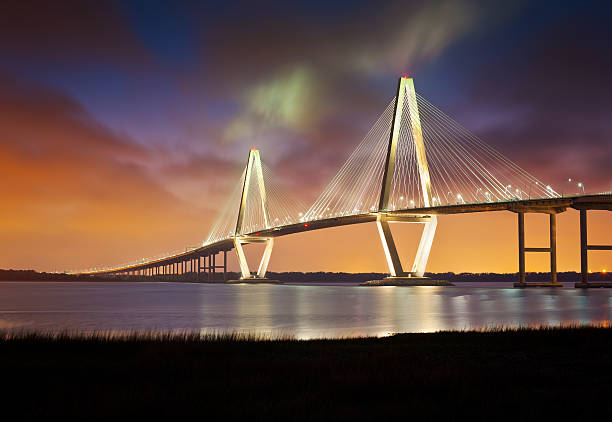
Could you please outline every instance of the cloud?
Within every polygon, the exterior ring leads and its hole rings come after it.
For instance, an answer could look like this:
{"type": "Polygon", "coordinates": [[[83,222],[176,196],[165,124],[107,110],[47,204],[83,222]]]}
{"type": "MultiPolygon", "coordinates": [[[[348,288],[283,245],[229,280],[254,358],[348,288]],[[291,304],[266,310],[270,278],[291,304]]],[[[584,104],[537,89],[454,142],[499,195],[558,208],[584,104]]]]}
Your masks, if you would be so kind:
{"type": "MultiPolygon", "coordinates": [[[[117,2],[20,2],[10,1],[0,11],[0,49],[13,74],[36,75],[50,83],[58,76],[84,104],[62,90],[5,75],[0,76],[0,190],[4,193],[0,215],[0,267],[75,268],[98,264],[110,264],[200,243],[239,176],[251,146],[260,146],[262,157],[285,187],[307,202],[319,194],[391,99],[396,77],[405,72],[417,75],[470,35],[491,25],[493,9],[502,9],[501,15],[511,14],[506,5],[467,1],[358,2],[305,5],[244,2],[227,6],[224,12],[188,13],[200,32],[198,60],[144,67],[150,57],[117,2]],[[138,138],[138,143],[104,123],[123,119],[104,119],[100,101],[126,121],[138,138]],[[73,70],[79,80],[70,85],[72,75],[60,70],[73,70]]],[[[550,27],[508,43],[518,46],[516,51],[491,49],[482,67],[466,79],[474,82],[456,118],[543,180],[564,179],[565,173],[584,174],[588,190],[607,185],[599,174],[609,174],[609,85],[604,76],[612,71],[608,57],[609,33],[583,19],[550,27]]],[[[316,251],[322,237],[310,241],[298,236],[294,251],[280,252],[285,268],[318,269],[320,258],[303,259],[302,250],[316,251]]],[[[355,262],[353,251],[332,258],[324,267],[333,271],[355,262]]],[[[147,28],[138,32],[142,40],[152,33],[164,39],[164,50],[180,47],[162,33],[147,28]]],[[[373,234],[370,255],[384,270],[384,259],[373,234]]],[[[341,235],[335,241],[363,245],[362,237],[341,235]]],[[[456,263],[457,270],[470,259],[462,256],[456,263]]],[[[146,39],[148,47],[158,46],[158,39],[146,39]]],[[[365,259],[357,269],[373,268],[365,259]]],[[[438,265],[448,265],[446,253],[438,265]]],[[[441,237],[439,244],[458,236],[441,237]]],[[[458,222],[447,227],[468,227],[458,222]]],[[[503,269],[513,270],[507,260],[503,269]]]]}
{"type": "Polygon", "coordinates": [[[247,91],[244,97],[244,107],[241,113],[231,120],[225,132],[225,139],[230,142],[248,142],[258,138],[260,133],[272,129],[278,129],[282,131],[291,131],[295,133],[307,133],[318,120],[320,111],[314,106],[318,104],[317,95],[321,93],[316,89],[317,81],[312,70],[302,66],[295,66],[289,70],[269,80],[256,85],[247,91]]]}
{"type": "Polygon", "coordinates": [[[560,192],[573,193],[576,187],[567,186],[567,178],[582,180],[590,191],[612,190],[612,181],[609,175],[609,161],[612,154],[612,126],[610,122],[612,89],[609,78],[612,73],[612,58],[606,52],[612,40],[607,20],[588,17],[577,13],[537,29],[511,50],[493,60],[476,75],[469,95],[465,100],[471,106],[459,112],[460,119],[482,127],[478,134],[534,174],[556,186],[560,192]],[[490,116],[504,116],[498,120],[490,116]]]}
{"type": "Polygon", "coordinates": [[[94,2],[86,2],[75,0],[56,2],[40,0],[6,0],[0,7],[0,49],[5,59],[18,60],[20,64],[31,63],[35,64],[54,62],[55,64],[86,65],[92,62],[107,61],[132,65],[147,60],[148,54],[122,16],[120,7],[114,1],[94,2]]]}
{"type": "Polygon", "coordinates": [[[342,62],[361,71],[369,73],[390,72],[397,75],[405,72],[412,73],[421,65],[435,58],[454,42],[480,24],[481,11],[472,1],[435,1],[426,3],[420,2],[402,2],[394,4],[384,10],[381,16],[374,20],[372,31],[360,31],[356,37],[354,50],[342,57],[342,62]]]}
{"type": "Polygon", "coordinates": [[[0,247],[1,265],[7,267],[31,267],[35,261],[37,268],[67,268],[112,262],[121,262],[134,254],[149,254],[161,252],[170,245],[184,247],[186,241],[196,243],[206,236],[206,223],[212,216],[182,201],[158,185],[149,175],[144,163],[151,159],[151,152],[120,137],[95,121],[79,103],[64,93],[2,74],[0,84],[0,186],[3,196],[0,212],[0,232],[4,241],[0,247]]]}
{"type": "MultiPolygon", "coordinates": [[[[344,151],[347,145],[356,145],[359,139],[354,137],[354,129],[363,134],[368,128],[364,122],[370,122],[384,108],[392,93],[383,94],[371,84],[373,80],[416,70],[436,58],[454,42],[480,25],[482,14],[472,1],[413,1],[363,5],[347,8],[331,20],[324,13],[334,13],[323,8],[321,15],[265,5],[239,7],[231,15],[231,26],[224,17],[202,28],[202,66],[206,68],[206,81],[201,81],[201,87],[211,99],[232,95],[238,112],[226,122],[223,138],[225,146],[229,142],[248,148],[253,144],[267,148],[276,162],[298,149],[311,145],[311,151],[322,147],[344,151]],[[335,131],[347,138],[331,140],[318,133],[335,123],[335,131]],[[347,125],[342,119],[353,119],[347,125]]],[[[187,83],[191,88],[198,83],[194,77],[187,83]]]]}

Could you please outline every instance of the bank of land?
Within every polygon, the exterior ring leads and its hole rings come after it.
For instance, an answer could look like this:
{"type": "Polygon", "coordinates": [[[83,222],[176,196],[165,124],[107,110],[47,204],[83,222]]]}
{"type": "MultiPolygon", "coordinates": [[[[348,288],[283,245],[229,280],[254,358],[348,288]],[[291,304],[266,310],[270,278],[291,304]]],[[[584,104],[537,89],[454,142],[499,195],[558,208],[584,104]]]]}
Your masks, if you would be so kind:
{"type": "Polygon", "coordinates": [[[517,330],[483,332],[448,332],[429,334],[403,334],[385,338],[303,341],[290,340],[258,341],[233,337],[207,338],[191,335],[110,339],[103,334],[89,338],[44,337],[39,334],[0,338],[0,370],[2,374],[4,411],[15,409],[22,417],[34,419],[53,414],[98,420],[118,417],[179,417],[194,414],[210,418],[271,420],[387,420],[391,418],[498,420],[513,418],[546,420],[555,415],[582,421],[597,410],[609,408],[609,390],[612,383],[612,328],[571,328],[567,329],[517,330]]]}
{"type": "MultiPolygon", "coordinates": [[[[0,270],[0,281],[85,281],[89,282],[108,281],[166,281],[189,282],[204,282],[208,281],[207,275],[203,273],[199,275],[192,273],[176,275],[138,276],[121,276],[111,277],[38,272],[31,270],[0,270]]],[[[291,283],[329,282],[334,283],[358,283],[370,280],[380,279],[389,276],[384,273],[355,273],[333,272],[267,272],[270,279],[291,283]]],[[[429,278],[456,282],[509,282],[518,281],[518,275],[514,273],[449,273],[430,273],[426,274],[429,278]]],[[[576,282],[580,280],[580,274],[575,272],[560,272],[557,279],[561,282],[576,282]]],[[[538,282],[550,281],[550,273],[527,273],[527,281],[538,282]]],[[[588,276],[590,281],[612,281],[612,273],[593,273],[588,276]]],[[[236,279],[240,277],[239,273],[231,272],[227,274],[227,279],[236,279]]],[[[222,274],[217,273],[213,281],[222,282],[222,274]]]]}

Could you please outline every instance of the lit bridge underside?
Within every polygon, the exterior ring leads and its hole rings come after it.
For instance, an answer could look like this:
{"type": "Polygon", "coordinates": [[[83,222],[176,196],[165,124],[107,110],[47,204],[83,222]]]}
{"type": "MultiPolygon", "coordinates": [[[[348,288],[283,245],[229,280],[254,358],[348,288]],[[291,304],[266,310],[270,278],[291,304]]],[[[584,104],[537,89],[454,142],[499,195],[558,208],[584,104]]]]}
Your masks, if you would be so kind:
{"type": "Polygon", "coordinates": [[[550,254],[551,282],[542,284],[558,286],[556,264],[556,215],[571,207],[580,211],[581,286],[588,287],[588,250],[612,250],[609,245],[589,245],[587,239],[587,210],[612,210],[612,194],[561,196],[550,186],[540,181],[464,128],[415,92],[413,80],[404,76],[399,81],[396,94],[367,134],[322,193],[310,207],[306,207],[278,186],[269,169],[262,164],[259,151],[251,149],[243,174],[203,245],[184,252],[105,269],[82,271],[77,274],[153,276],[205,272],[212,282],[217,269],[223,269],[224,281],[227,275],[227,252],[235,249],[240,266],[241,280],[264,280],[276,237],[333,227],[372,222],[376,223],[391,278],[398,280],[423,277],[437,226],[437,215],[500,211],[511,211],[518,215],[519,265],[519,287],[526,287],[525,252],[542,252],[550,254]],[[410,272],[404,269],[393,238],[389,223],[421,223],[423,230],[410,272]],[[550,243],[545,247],[525,247],[524,217],[527,212],[549,214],[550,243]],[[257,272],[250,269],[242,246],[247,244],[266,244],[257,272]],[[223,262],[217,264],[217,257],[222,252],[223,262]]]}

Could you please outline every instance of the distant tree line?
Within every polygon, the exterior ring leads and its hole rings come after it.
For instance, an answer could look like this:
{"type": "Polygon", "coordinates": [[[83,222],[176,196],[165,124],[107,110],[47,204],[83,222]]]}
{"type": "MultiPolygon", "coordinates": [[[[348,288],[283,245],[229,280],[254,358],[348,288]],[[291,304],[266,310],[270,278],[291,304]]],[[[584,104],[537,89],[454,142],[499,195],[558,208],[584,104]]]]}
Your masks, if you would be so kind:
{"type": "MultiPolygon", "coordinates": [[[[149,280],[182,281],[207,281],[207,274],[200,274],[199,279],[196,273],[150,277],[132,276],[109,277],[39,272],[32,270],[0,270],[0,281],[145,281],[149,280]]],[[[286,282],[303,283],[314,282],[358,283],[370,280],[376,280],[389,276],[384,273],[357,273],[335,272],[268,272],[267,278],[286,282]]],[[[518,279],[517,273],[459,273],[448,272],[444,273],[426,273],[425,275],[433,279],[446,280],[453,282],[512,282],[518,279]]],[[[576,272],[560,272],[557,279],[561,282],[575,282],[580,280],[580,274],[576,272]]],[[[527,281],[550,281],[550,274],[531,272],[526,274],[527,281]]],[[[590,281],[612,281],[612,274],[608,273],[595,272],[588,275],[590,281]]],[[[236,279],[240,277],[240,273],[230,272],[227,279],[236,279]]],[[[222,274],[217,273],[215,281],[220,282],[222,274]]]]}

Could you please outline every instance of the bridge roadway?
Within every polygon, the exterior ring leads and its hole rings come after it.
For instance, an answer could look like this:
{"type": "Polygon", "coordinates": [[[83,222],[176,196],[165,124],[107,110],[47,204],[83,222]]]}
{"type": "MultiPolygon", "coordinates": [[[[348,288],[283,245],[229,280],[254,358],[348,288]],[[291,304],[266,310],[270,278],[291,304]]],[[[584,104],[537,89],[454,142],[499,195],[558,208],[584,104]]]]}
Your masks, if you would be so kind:
{"type": "MultiPolygon", "coordinates": [[[[536,213],[555,214],[563,212],[568,208],[580,210],[605,210],[612,211],[612,192],[602,194],[570,196],[551,198],[534,199],[479,203],[467,203],[447,205],[424,208],[413,208],[385,212],[390,218],[415,217],[431,215],[445,215],[469,213],[500,211],[509,211],[517,213],[536,213]]],[[[197,261],[199,266],[200,257],[214,257],[217,253],[231,251],[234,247],[233,239],[229,238],[175,255],[156,260],[105,270],[86,272],[79,274],[86,275],[98,275],[129,274],[156,268],[163,266],[197,261]]],[[[243,235],[245,237],[278,237],[308,231],[377,221],[377,212],[336,217],[292,224],[264,230],[243,235]]],[[[209,269],[213,267],[226,269],[226,258],[223,266],[219,266],[209,263],[207,267],[200,267],[209,269]]],[[[586,251],[586,235],[584,242],[586,251]]]]}

